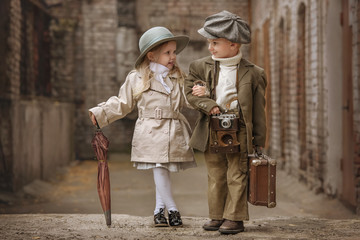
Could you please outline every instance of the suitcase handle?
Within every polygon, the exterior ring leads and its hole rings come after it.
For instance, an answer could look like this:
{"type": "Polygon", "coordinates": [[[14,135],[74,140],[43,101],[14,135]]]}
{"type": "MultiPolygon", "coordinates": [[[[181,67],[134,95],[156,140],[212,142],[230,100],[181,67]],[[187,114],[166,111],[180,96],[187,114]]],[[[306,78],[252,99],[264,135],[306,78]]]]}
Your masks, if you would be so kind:
{"type": "Polygon", "coordinates": [[[268,165],[276,166],[277,164],[276,160],[271,158],[264,154],[262,154],[262,155],[257,158],[259,159],[255,159],[251,161],[251,164],[255,166],[258,166],[262,164],[265,165],[268,163],[270,164],[268,165]]]}

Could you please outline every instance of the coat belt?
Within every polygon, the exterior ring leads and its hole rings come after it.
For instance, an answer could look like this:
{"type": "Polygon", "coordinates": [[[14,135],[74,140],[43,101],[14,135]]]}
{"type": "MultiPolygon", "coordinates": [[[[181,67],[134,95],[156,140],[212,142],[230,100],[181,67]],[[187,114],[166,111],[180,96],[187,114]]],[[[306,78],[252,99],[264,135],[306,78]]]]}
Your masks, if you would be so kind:
{"type": "Polygon", "coordinates": [[[183,120],[184,117],[181,112],[169,110],[158,108],[157,108],[153,110],[144,109],[146,110],[139,110],[139,118],[161,119],[179,119],[183,120]]]}

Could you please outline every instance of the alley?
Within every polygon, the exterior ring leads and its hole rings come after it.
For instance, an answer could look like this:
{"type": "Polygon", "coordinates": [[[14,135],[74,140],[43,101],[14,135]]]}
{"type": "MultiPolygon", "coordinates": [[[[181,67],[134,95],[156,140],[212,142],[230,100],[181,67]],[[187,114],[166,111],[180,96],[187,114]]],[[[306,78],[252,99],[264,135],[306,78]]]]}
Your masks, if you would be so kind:
{"type": "MultiPolygon", "coordinates": [[[[105,239],[109,238],[128,239],[163,239],[234,239],[237,237],[221,235],[217,232],[204,232],[201,227],[207,219],[207,205],[206,188],[207,184],[206,167],[201,154],[196,155],[198,167],[178,173],[173,174],[173,190],[175,199],[184,218],[184,228],[155,229],[152,225],[152,213],[154,205],[154,189],[151,171],[142,171],[134,169],[129,161],[130,156],[126,154],[112,154],[109,161],[111,179],[112,209],[113,224],[110,229],[106,227],[99,202],[96,187],[97,166],[95,161],[75,162],[69,167],[58,172],[50,182],[36,181],[26,186],[23,190],[11,196],[0,193],[0,230],[1,234],[7,239],[53,239],[57,238],[72,239],[105,239]]],[[[245,239],[341,239],[358,239],[360,232],[360,218],[348,210],[337,199],[330,199],[321,194],[316,195],[312,192],[302,183],[282,171],[278,171],[277,186],[277,207],[273,209],[250,206],[250,221],[245,223],[246,232],[241,235],[245,239]]]]}
{"type": "MultiPolygon", "coordinates": [[[[0,0],[0,7],[0,128],[0,239],[252,239],[360,239],[360,7],[360,0],[231,0],[225,1],[155,0],[0,0]],[[215,54],[209,50],[207,37],[198,32],[210,16],[225,10],[234,13],[229,20],[249,23],[252,40],[241,44],[238,64],[249,61],[246,66],[261,71],[264,81],[245,81],[248,76],[253,79],[252,71],[246,71],[245,75],[236,74],[236,87],[241,115],[256,107],[255,98],[248,98],[249,108],[241,105],[240,98],[252,95],[239,90],[247,88],[264,95],[266,127],[255,131],[255,122],[263,122],[257,114],[249,114],[251,120],[246,123],[248,145],[262,145],[265,152],[278,161],[277,178],[277,207],[272,209],[250,205],[250,220],[245,222],[245,232],[234,236],[222,235],[218,232],[205,232],[201,226],[208,220],[207,189],[207,172],[204,160],[200,154],[196,154],[198,167],[184,172],[172,174],[173,194],[184,221],[184,228],[153,228],[155,195],[152,171],[138,171],[131,165],[129,153],[137,114],[137,110],[110,124],[102,129],[111,144],[108,150],[111,182],[112,226],[107,228],[99,201],[96,185],[97,167],[91,142],[95,128],[89,119],[89,109],[117,94],[127,76],[133,70],[140,55],[144,53],[139,40],[143,33],[154,26],[163,26],[176,35],[187,35],[190,40],[175,62],[186,76],[193,61],[215,54]],[[251,143],[251,135],[263,136],[260,144],[255,140],[251,143]]],[[[196,108],[182,110],[193,130],[200,113],[196,108]]],[[[219,79],[220,71],[209,69],[200,80],[219,79]]],[[[206,89],[211,99],[217,100],[215,80],[206,89]]],[[[128,102],[137,103],[144,95],[140,94],[128,102]]]]}
{"type": "MultiPolygon", "coordinates": [[[[74,162],[70,167],[58,171],[55,177],[49,182],[37,180],[12,197],[2,196],[2,202],[7,202],[7,205],[1,205],[0,213],[51,213],[92,214],[101,213],[101,209],[96,188],[97,166],[97,161],[74,162]]],[[[255,207],[250,205],[250,219],[257,219],[267,217],[314,217],[334,219],[349,219],[358,217],[347,209],[336,199],[330,199],[321,194],[316,195],[308,189],[305,185],[283,171],[278,170],[277,183],[277,208],[269,209],[265,207],[255,207]]],[[[133,169],[129,154],[111,154],[109,164],[111,181],[112,213],[117,214],[125,214],[139,216],[151,216],[155,202],[154,184],[151,171],[133,169]]],[[[182,215],[194,217],[206,217],[208,212],[207,205],[207,174],[205,164],[201,154],[196,155],[198,167],[181,172],[172,174],[173,182],[173,191],[174,197],[181,211],[182,215]]]]}

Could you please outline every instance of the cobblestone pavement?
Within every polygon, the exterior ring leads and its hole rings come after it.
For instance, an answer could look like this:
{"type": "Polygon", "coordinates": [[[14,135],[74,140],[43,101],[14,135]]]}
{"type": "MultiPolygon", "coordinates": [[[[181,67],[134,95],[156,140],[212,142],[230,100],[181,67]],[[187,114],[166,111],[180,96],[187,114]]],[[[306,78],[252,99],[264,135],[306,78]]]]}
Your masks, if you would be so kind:
{"type": "Polygon", "coordinates": [[[235,235],[222,235],[218,232],[205,232],[201,227],[207,219],[207,202],[206,191],[207,183],[206,168],[201,155],[196,155],[198,167],[178,173],[172,175],[174,197],[183,216],[184,228],[153,228],[152,213],[154,205],[154,185],[151,171],[141,171],[134,169],[129,161],[129,155],[119,154],[111,154],[109,164],[111,178],[112,214],[113,221],[111,228],[106,227],[96,191],[96,182],[97,166],[95,161],[76,162],[71,166],[58,172],[50,182],[36,181],[14,194],[0,192],[0,239],[240,239],[360,239],[360,218],[342,205],[339,201],[311,191],[304,184],[289,176],[283,171],[278,171],[277,178],[277,206],[273,209],[262,207],[249,206],[250,214],[250,221],[245,222],[246,232],[235,235]]]}

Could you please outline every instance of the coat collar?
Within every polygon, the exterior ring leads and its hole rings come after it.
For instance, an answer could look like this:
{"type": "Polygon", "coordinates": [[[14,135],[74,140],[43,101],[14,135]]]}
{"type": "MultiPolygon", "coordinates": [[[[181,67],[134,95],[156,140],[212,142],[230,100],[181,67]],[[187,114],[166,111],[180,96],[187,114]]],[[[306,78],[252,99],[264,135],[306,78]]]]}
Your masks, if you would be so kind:
{"type": "MultiPolygon", "coordinates": [[[[167,92],[161,83],[154,78],[151,78],[150,81],[150,85],[148,85],[144,91],[151,89],[155,91],[163,93],[170,96],[171,92],[169,93],[167,92]]],[[[164,80],[164,81],[169,87],[171,91],[172,91],[174,87],[173,81],[176,81],[178,76],[177,74],[169,74],[164,80]]],[[[142,78],[141,74],[137,71],[136,72],[137,76],[139,79],[143,79],[142,78]]]]}

